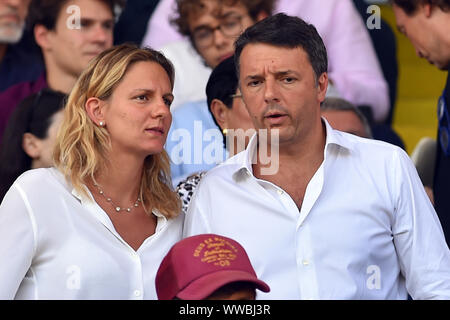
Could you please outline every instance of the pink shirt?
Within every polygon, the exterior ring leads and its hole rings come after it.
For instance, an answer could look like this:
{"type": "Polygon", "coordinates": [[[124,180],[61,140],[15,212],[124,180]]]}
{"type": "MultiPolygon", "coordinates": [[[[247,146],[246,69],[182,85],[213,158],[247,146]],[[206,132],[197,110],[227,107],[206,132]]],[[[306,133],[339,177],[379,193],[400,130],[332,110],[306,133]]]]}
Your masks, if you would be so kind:
{"type": "MultiPolygon", "coordinates": [[[[364,23],[351,0],[278,0],[275,9],[275,13],[282,12],[300,17],[306,21],[315,25],[324,42],[328,52],[329,66],[329,77],[341,96],[356,105],[372,105],[375,121],[383,121],[388,113],[390,103],[389,98],[388,85],[385,80],[368,32],[364,23]]],[[[175,16],[176,5],[174,0],[161,0],[148,24],[148,29],[143,41],[143,45],[149,45],[157,49],[169,43],[183,38],[169,22],[169,17],[175,16]]]]}

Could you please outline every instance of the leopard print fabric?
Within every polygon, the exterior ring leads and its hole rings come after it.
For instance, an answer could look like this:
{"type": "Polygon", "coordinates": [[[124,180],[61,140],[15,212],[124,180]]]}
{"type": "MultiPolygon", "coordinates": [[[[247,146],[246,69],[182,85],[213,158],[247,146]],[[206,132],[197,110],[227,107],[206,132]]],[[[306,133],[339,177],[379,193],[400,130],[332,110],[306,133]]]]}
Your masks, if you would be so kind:
{"type": "Polygon", "coordinates": [[[176,188],[176,192],[177,192],[182,202],[182,211],[186,214],[188,207],[193,195],[195,190],[200,182],[201,178],[206,174],[206,170],[195,174],[193,174],[186,178],[186,179],[179,182],[176,188]]]}

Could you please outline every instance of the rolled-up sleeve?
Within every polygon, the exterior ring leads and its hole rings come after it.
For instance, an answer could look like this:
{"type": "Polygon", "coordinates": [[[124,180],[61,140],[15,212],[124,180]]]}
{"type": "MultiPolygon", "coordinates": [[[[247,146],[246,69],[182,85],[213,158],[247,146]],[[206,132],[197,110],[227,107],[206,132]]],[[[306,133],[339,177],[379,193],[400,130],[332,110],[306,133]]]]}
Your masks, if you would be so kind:
{"type": "Polygon", "coordinates": [[[14,184],[5,196],[0,206],[0,299],[14,299],[20,285],[27,272],[31,265],[36,248],[37,243],[36,238],[37,233],[35,220],[23,192],[18,185],[14,184]]]}
{"type": "Polygon", "coordinates": [[[399,260],[401,270],[406,279],[406,288],[413,299],[450,299],[450,251],[446,243],[442,228],[436,213],[426,194],[416,170],[409,158],[401,149],[394,156],[392,169],[395,177],[395,193],[396,205],[393,224],[393,231],[394,242],[399,260]]]}

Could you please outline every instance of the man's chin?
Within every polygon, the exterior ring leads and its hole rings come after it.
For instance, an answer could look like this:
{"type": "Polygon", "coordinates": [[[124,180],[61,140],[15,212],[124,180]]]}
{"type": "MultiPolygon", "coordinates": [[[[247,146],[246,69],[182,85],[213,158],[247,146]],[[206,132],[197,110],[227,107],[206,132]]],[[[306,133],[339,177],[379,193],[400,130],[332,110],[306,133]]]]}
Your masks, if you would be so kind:
{"type": "Polygon", "coordinates": [[[0,43],[6,43],[13,44],[19,42],[22,36],[23,32],[23,27],[16,26],[12,26],[6,27],[7,26],[3,26],[1,27],[0,28],[0,43]]]}

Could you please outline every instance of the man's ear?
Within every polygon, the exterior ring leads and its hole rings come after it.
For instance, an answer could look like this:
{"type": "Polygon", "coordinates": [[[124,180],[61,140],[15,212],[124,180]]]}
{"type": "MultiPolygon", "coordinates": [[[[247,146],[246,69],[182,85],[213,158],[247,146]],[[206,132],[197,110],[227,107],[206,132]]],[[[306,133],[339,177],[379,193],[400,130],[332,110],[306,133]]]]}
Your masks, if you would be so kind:
{"type": "Polygon", "coordinates": [[[329,75],[325,72],[321,74],[317,82],[317,89],[319,102],[321,102],[325,99],[328,86],[328,80],[329,82],[328,76],[329,75]]]}
{"type": "Polygon", "coordinates": [[[432,12],[433,8],[432,9],[432,4],[426,2],[423,4],[419,4],[419,8],[423,13],[426,18],[432,17],[431,16],[432,12]]]}
{"type": "Polygon", "coordinates": [[[270,15],[267,13],[263,10],[262,10],[257,14],[256,18],[256,22],[260,21],[268,17],[270,15]]]}
{"type": "Polygon", "coordinates": [[[229,110],[227,106],[220,100],[216,99],[212,99],[214,100],[211,103],[211,111],[216,121],[219,125],[221,129],[221,130],[229,128],[228,127],[227,118],[227,114],[229,110]]]}
{"type": "Polygon", "coordinates": [[[91,97],[86,101],[85,108],[87,113],[89,117],[95,124],[99,126],[103,126],[106,124],[105,121],[105,112],[104,105],[105,107],[105,102],[95,97],[91,97]]]}
{"type": "Polygon", "coordinates": [[[42,148],[42,144],[41,140],[31,133],[27,133],[29,132],[23,134],[22,143],[22,147],[25,152],[29,157],[33,159],[37,159],[41,156],[42,148]]]}
{"type": "Polygon", "coordinates": [[[36,42],[43,51],[46,50],[50,49],[50,45],[49,36],[50,31],[44,26],[42,25],[36,25],[34,28],[34,37],[36,42]]]}

